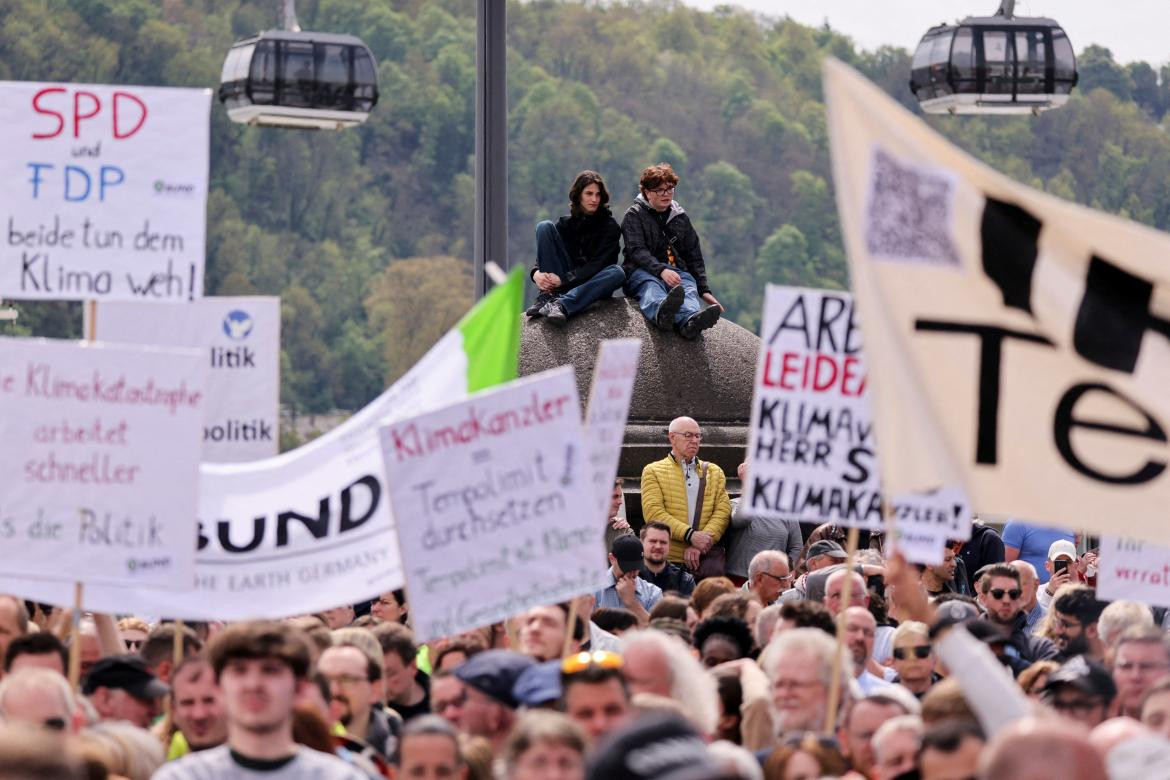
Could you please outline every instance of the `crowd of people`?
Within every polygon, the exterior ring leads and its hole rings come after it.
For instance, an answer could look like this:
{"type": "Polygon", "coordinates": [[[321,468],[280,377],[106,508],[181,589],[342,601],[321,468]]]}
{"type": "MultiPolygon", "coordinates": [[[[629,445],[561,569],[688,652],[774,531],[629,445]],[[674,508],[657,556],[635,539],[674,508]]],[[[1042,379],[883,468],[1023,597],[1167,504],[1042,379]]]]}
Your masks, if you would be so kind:
{"type": "Polygon", "coordinates": [[[535,606],[502,623],[419,644],[404,592],[387,592],[370,601],[279,621],[183,624],[136,616],[87,615],[73,649],[67,612],[0,595],[0,779],[55,778],[472,778],[476,780],[601,780],[630,778],[810,780],[816,778],[959,780],[1096,780],[1162,776],[1170,769],[1170,652],[1165,611],[1134,602],[1101,602],[1093,590],[1097,554],[1072,532],[1009,523],[1001,532],[977,522],[968,541],[950,544],[939,566],[919,566],[882,555],[880,534],[866,535],[850,565],[844,529],[754,518],[729,497],[722,469],[698,457],[703,431],[692,418],[680,417],[668,426],[669,454],[645,466],[640,487],[643,521],[636,531],[623,516],[622,484],[616,484],[604,531],[609,569],[602,589],[569,602],[535,606]],[[67,679],[72,650],[83,672],[78,691],[67,679]]]}

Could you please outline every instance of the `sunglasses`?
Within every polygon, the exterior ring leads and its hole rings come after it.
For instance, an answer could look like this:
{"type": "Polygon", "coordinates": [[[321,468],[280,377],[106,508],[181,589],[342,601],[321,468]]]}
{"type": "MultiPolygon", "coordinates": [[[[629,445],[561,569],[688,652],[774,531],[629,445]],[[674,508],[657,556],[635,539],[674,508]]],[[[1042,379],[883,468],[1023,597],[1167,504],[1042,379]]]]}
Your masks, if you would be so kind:
{"type": "Polygon", "coordinates": [[[63,732],[66,728],[66,720],[63,718],[55,717],[51,717],[42,722],[43,727],[52,731],[63,732]]]}
{"type": "Polygon", "coordinates": [[[900,660],[907,660],[912,656],[918,659],[925,659],[930,656],[933,648],[929,645],[919,645],[914,647],[894,648],[892,652],[894,657],[900,660]]]}
{"type": "Polygon", "coordinates": [[[988,591],[988,592],[994,599],[999,600],[1003,598],[1005,594],[1011,599],[1014,600],[1020,598],[1022,591],[1019,589],[1013,589],[1007,590],[995,588],[988,591]]]}
{"type": "Polygon", "coordinates": [[[621,655],[608,651],[596,651],[592,652],[581,652],[564,658],[561,665],[562,674],[570,675],[579,673],[593,666],[609,669],[620,669],[623,665],[623,659],[621,655]]]}

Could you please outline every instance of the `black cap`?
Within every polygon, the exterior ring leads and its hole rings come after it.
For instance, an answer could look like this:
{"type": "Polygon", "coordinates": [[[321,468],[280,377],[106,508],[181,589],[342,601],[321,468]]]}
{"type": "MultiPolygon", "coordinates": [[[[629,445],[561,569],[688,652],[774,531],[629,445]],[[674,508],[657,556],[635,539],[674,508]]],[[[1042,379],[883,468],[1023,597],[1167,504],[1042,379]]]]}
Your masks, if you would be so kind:
{"type": "Polygon", "coordinates": [[[611,552],[617,560],[618,567],[623,573],[640,570],[643,560],[643,544],[635,535],[623,535],[614,539],[611,548],[611,552]]]}
{"type": "Polygon", "coordinates": [[[989,645],[1008,642],[1010,636],[998,626],[988,620],[978,619],[965,621],[964,626],[971,635],[982,643],[989,645]]]}
{"type": "Polygon", "coordinates": [[[587,780],[684,780],[714,780],[725,776],[709,754],[706,743],[688,723],[675,715],[667,713],[650,713],[613,732],[598,745],[587,771],[587,780]]]}
{"type": "Polygon", "coordinates": [[[142,658],[136,655],[122,655],[102,658],[92,667],[83,684],[82,691],[85,695],[90,695],[99,688],[120,689],[139,699],[152,700],[168,695],[170,688],[150,672],[142,658]]]}
{"type": "Polygon", "coordinates": [[[515,710],[519,703],[513,694],[513,687],[523,671],[535,664],[534,658],[509,650],[493,649],[476,654],[455,668],[454,675],[465,684],[515,710]]]}
{"type": "Polygon", "coordinates": [[[809,549],[806,556],[806,560],[810,560],[814,558],[826,555],[835,559],[843,560],[847,560],[847,555],[844,549],[837,542],[830,540],[821,540],[812,544],[809,549]]]}
{"type": "Polygon", "coordinates": [[[1070,685],[1087,694],[1100,697],[1107,703],[1112,701],[1117,693],[1116,685],[1107,669],[1100,664],[1084,656],[1075,656],[1050,674],[1043,690],[1047,693],[1054,692],[1060,685],[1070,685]]]}

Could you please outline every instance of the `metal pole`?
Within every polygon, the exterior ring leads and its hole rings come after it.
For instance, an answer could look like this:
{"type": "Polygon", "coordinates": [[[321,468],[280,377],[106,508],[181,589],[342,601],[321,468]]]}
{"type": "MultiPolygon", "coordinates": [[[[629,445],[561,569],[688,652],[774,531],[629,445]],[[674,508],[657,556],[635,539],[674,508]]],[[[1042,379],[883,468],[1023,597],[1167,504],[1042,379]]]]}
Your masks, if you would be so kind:
{"type": "Polygon", "coordinates": [[[478,301],[493,285],[485,270],[486,263],[495,262],[506,270],[510,267],[507,248],[507,111],[506,86],[506,0],[476,0],[477,32],[477,73],[475,127],[475,208],[474,263],[475,297],[478,301]]]}

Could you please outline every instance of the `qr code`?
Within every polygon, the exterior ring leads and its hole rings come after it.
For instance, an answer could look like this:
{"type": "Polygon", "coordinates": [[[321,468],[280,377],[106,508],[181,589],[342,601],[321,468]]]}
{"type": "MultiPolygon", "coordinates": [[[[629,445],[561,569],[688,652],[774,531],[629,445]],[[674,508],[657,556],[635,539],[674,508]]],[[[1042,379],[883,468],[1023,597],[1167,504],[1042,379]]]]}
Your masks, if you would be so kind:
{"type": "Polygon", "coordinates": [[[894,261],[917,262],[958,267],[961,263],[951,235],[954,182],[950,176],[932,174],[900,163],[879,148],[874,154],[865,232],[867,250],[872,257],[894,261]]]}

